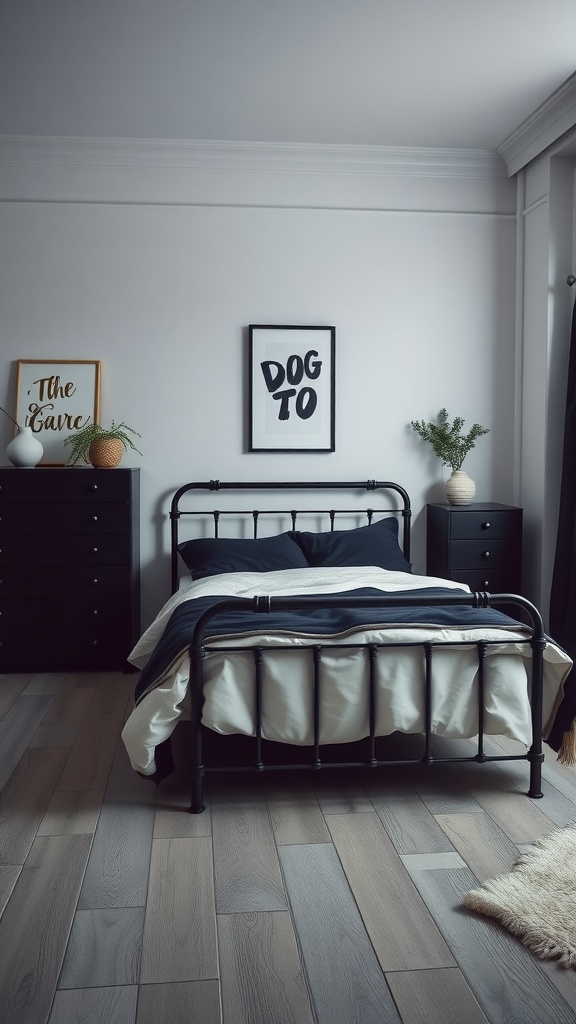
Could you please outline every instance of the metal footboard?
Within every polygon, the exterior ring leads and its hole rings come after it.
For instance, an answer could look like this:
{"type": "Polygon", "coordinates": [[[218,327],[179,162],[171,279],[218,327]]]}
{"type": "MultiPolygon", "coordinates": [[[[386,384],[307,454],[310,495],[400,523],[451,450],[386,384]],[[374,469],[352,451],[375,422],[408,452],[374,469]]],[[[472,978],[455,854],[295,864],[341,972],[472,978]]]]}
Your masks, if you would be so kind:
{"type": "MultiPolygon", "coordinates": [[[[203,794],[204,777],[207,772],[259,772],[330,768],[378,768],[391,765],[527,760],[530,766],[528,795],[533,798],[542,797],[541,768],[544,757],[542,743],[542,713],[545,637],[542,619],[536,607],[523,597],[514,594],[455,593],[431,599],[418,594],[382,595],[375,597],[355,597],[336,595],[290,598],[256,597],[249,601],[245,599],[228,599],[215,604],[199,618],[189,650],[192,740],[191,813],[204,811],[203,794]],[[531,693],[532,745],[524,755],[493,755],[485,753],[484,740],[486,655],[491,644],[503,644],[505,640],[480,640],[466,643],[466,647],[476,647],[478,662],[478,737],[476,753],[469,756],[438,756],[433,753],[432,712],[433,665],[435,649],[462,645],[462,641],[393,642],[337,644],[324,640],[298,646],[299,652],[309,650],[312,666],[313,706],[313,738],[311,759],[303,763],[276,764],[265,761],[265,742],[262,737],[262,678],[263,648],[256,644],[250,648],[254,662],[254,700],[256,727],[253,742],[253,761],[247,765],[205,765],[202,718],[204,661],[209,644],[206,635],[209,622],[221,612],[245,610],[265,614],[271,611],[303,610],[307,607],[348,606],[369,608],[442,605],[482,607],[514,606],[521,609],[528,620],[530,633],[525,640],[515,642],[528,644],[531,649],[531,693]],[[336,647],[340,649],[365,649],[368,660],[368,707],[369,735],[360,743],[365,744],[366,756],[356,761],[323,760],[323,745],[320,741],[322,718],[320,691],[320,674],[324,650],[336,647]],[[378,758],[376,741],[377,695],[376,681],[378,658],[386,656],[386,651],[404,647],[422,648],[424,663],[424,751],[422,757],[402,759],[378,758]]],[[[218,651],[248,650],[245,646],[241,648],[219,644],[218,651]]],[[[275,649],[267,644],[266,651],[275,649]]]]}

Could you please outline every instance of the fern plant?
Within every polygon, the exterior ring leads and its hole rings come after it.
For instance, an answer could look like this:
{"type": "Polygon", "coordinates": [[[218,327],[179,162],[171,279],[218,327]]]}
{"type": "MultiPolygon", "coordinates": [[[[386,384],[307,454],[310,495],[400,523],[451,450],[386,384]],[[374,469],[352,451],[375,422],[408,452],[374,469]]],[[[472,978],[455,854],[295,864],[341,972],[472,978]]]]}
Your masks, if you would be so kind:
{"type": "Polygon", "coordinates": [[[479,437],[489,432],[489,428],[485,428],[475,422],[467,432],[463,432],[464,418],[456,416],[451,423],[447,411],[444,407],[439,413],[435,422],[426,422],[422,420],[411,421],[411,426],[423,440],[430,444],[435,455],[441,459],[443,464],[448,466],[454,471],[460,470],[467,454],[471,451],[479,437]]]}
{"type": "Polygon", "coordinates": [[[89,448],[94,441],[107,440],[117,440],[123,445],[125,450],[129,448],[142,455],[134,443],[130,435],[141,437],[139,433],[122,422],[117,424],[112,420],[110,429],[105,429],[94,423],[88,425],[83,429],[65,438],[63,444],[71,449],[67,464],[73,466],[80,461],[89,462],[89,448]]]}

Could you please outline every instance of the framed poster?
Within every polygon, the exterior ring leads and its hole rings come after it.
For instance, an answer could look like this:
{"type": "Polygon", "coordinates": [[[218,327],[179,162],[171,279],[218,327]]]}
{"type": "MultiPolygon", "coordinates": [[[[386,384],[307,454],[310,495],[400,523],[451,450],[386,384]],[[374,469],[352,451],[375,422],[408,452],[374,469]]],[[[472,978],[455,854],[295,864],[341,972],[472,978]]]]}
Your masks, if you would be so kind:
{"type": "Polygon", "coordinates": [[[318,452],[333,452],[335,448],[335,327],[250,325],[249,332],[249,450],[253,452],[305,451],[318,452]]]}
{"type": "Polygon", "coordinates": [[[69,452],[62,443],[66,437],[92,423],[98,423],[100,390],[100,362],[84,360],[25,360],[17,360],[17,384],[16,419],[21,426],[30,426],[33,433],[43,445],[44,453],[40,465],[65,465],[69,452]]]}

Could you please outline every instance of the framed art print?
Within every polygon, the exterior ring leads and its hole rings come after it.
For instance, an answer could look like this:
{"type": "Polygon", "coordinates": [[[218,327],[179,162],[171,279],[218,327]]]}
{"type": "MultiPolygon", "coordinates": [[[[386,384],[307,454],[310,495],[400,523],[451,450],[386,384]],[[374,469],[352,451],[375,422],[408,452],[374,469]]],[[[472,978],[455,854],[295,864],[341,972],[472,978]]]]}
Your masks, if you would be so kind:
{"type": "Polygon", "coordinates": [[[249,325],[249,451],[254,452],[304,451],[319,452],[333,452],[335,448],[335,326],[301,326],[249,325]]]}
{"type": "Polygon", "coordinates": [[[22,360],[17,363],[17,386],[16,419],[21,426],[30,426],[34,435],[43,444],[44,454],[40,464],[56,466],[65,464],[69,453],[62,442],[66,437],[92,423],[98,423],[99,414],[100,382],[100,362],[88,360],[22,360]]]}

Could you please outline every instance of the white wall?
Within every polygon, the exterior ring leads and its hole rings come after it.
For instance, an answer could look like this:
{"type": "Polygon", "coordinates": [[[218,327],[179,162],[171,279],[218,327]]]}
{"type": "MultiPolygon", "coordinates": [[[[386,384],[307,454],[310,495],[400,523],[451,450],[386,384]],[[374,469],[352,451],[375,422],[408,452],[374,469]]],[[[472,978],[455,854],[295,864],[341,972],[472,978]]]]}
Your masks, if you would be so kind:
{"type": "MultiPolygon", "coordinates": [[[[515,182],[483,154],[406,151],[401,158],[386,151],[299,147],[198,147],[73,140],[6,140],[0,146],[1,191],[0,222],[0,404],[14,409],[15,361],[20,358],[99,358],[102,362],[101,423],[122,419],[142,433],[143,458],[128,456],[124,464],[142,465],[143,620],[145,626],[168,594],[166,511],[171,491],[188,479],[396,479],[411,492],[415,514],[414,568],[424,572],[424,503],[442,499],[444,471],[407,426],[410,419],[431,417],[442,407],[492,428],[466,461],[480,499],[514,502],[515,356],[515,182]],[[245,441],[247,324],[333,324],[336,328],[336,451],[332,454],[248,454],[245,441]]],[[[8,422],[1,423],[0,458],[11,435],[8,422]]]]}

